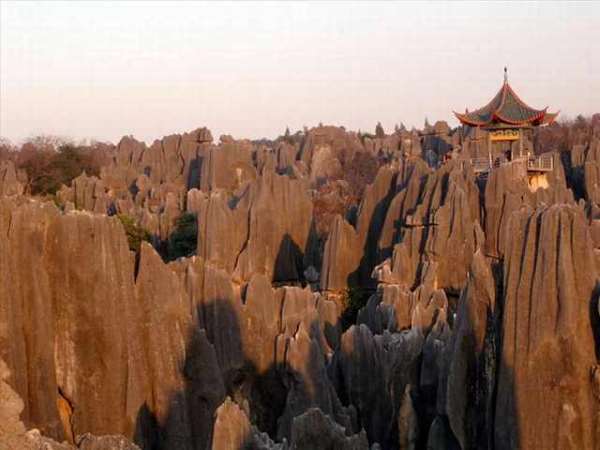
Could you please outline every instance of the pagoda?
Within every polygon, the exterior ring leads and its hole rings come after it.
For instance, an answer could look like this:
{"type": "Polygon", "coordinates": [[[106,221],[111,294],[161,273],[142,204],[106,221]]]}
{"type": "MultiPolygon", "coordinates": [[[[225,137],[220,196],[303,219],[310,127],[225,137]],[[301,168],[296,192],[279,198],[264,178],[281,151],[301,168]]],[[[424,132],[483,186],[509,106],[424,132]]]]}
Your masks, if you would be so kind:
{"type": "MultiPolygon", "coordinates": [[[[479,128],[487,131],[489,167],[494,163],[510,161],[521,159],[529,159],[530,155],[524,152],[523,143],[525,136],[531,137],[532,132],[535,127],[551,124],[556,118],[558,113],[548,113],[548,108],[540,109],[532,108],[519,98],[508,82],[507,71],[505,66],[504,71],[504,81],[501,88],[488,104],[472,112],[454,113],[463,126],[479,128]]],[[[528,164],[530,170],[535,168],[536,162],[528,164]]]]}

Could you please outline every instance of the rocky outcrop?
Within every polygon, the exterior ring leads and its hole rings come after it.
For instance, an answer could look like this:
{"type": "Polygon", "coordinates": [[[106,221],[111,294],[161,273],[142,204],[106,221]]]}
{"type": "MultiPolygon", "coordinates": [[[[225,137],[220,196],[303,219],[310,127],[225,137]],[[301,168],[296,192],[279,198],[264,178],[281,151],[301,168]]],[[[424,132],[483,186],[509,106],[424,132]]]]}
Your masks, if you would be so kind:
{"type": "Polygon", "coordinates": [[[137,176],[142,173],[148,176],[154,185],[169,182],[181,184],[189,188],[198,186],[198,181],[200,174],[199,153],[213,140],[210,131],[205,128],[199,128],[189,133],[168,136],[156,141],[148,148],[145,144],[127,136],[121,139],[116,149],[112,164],[104,169],[101,176],[108,186],[122,190],[127,190],[137,176]]]}
{"type": "Polygon", "coordinates": [[[339,215],[335,217],[331,231],[325,245],[323,263],[320,276],[321,283],[320,286],[323,290],[341,291],[353,282],[349,277],[357,270],[360,263],[361,255],[360,247],[356,244],[358,240],[355,228],[339,215]]]}
{"type": "Polygon", "coordinates": [[[4,161],[0,161],[0,196],[20,195],[24,192],[24,187],[22,183],[18,179],[16,170],[13,162],[9,160],[4,161]]]}
{"type": "Polygon", "coordinates": [[[10,375],[8,368],[3,360],[0,358],[0,448],[4,449],[9,448],[9,439],[16,439],[16,436],[23,435],[26,430],[24,424],[21,422],[19,417],[24,407],[23,401],[17,394],[6,382],[10,375]]]}
{"type": "Polygon", "coordinates": [[[500,258],[503,254],[502,250],[510,237],[506,235],[511,214],[529,201],[528,190],[524,180],[524,174],[521,165],[506,165],[495,170],[490,174],[485,190],[485,222],[484,226],[486,239],[485,244],[485,251],[487,255],[500,258]]]}
{"type": "Polygon", "coordinates": [[[329,417],[317,408],[312,408],[294,419],[292,429],[292,444],[291,448],[295,450],[323,450],[327,449],[336,450],[366,450],[369,448],[366,435],[364,431],[352,435],[348,435],[347,431],[341,426],[337,424],[329,417]]]}
{"type": "Polygon", "coordinates": [[[235,271],[237,276],[247,281],[253,273],[264,273],[274,281],[288,282],[302,279],[304,269],[303,260],[307,246],[312,222],[312,203],[307,194],[307,187],[303,180],[295,180],[288,177],[269,173],[263,175],[254,186],[249,202],[251,206],[248,215],[248,234],[246,244],[239,255],[235,271]]]}
{"type": "Polygon", "coordinates": [[[584,165],[584,186],[586,199],[600,205],[600,137],[592,140],[586,153],[584,165]]]}
{"type": "Polygon", "coordinates": [[[119,435],[113,435],[95,436],[88,433],[77,437],[76,441],[78,449],[83,450],[140,450],[138,446],[132,443],[124,437],[119,435]]]}
{"type": "Polygon", "coordinates": [[[287,444],[274,444],[269,437],[265,433],[261,433],[252,425],[244,412],[228,397],[225,401],[216,411],[216,418],[213,430],[211,449],[216,450],[244,449],[261,450],[283,450],[287,448],[287,444]]]}
{"type": "Polygon", "coordinates": [[[215,189],[224,189],[230,191],[234,191],[246,183],[255,179],[257,174],[253,162],[252,145],[246,141],[234,141],[223,143],[219,146],[212,146],[202,152],[200,161],[201,169],[199,181],[199,188],[204,191],[209,191],[215,189]]]}
{"type": "MultiPolygon", "coordinates": [[[[344,413],[325,374],[325,356],[339,339],[338,314],[335,305],[299,288],[273,289],[265,275],[254,274],[241,299],[240,289],[226,272],[196,257],[165,265],[156,252],[143,242],[137,267],[118,219],[76,211],[62,215],[53,205],[4,199],[2,205],[2,247],[0,267],[2,301],[0,311],[2,353],[14,375],[11,382],[25,400],[24,420],[60,440],[88,432],[98,434],[121,433],[134,437],[144,448],[158,445],[162,448],[204,448],[211,434],[213,413],[228,393],[242,396],[258,382],[290,385],[290,409],[285,415],[288,422],[314,404],[342,418],[344,413]],[[313,397],[305,396],[304,386],[294,391],[292,384],[298,382],[301,386],[322,384],[313,397]],[[279,375],[269,375],[279,364],[282,371],[279,375]],[[114,405],[110,408],[97,408],[97,404],[114,405]],[[246,366],[255,368],[247,376],[246,366]],[[316,373],[306,367],[318,367],[316,373]]],[[[249,398],[253,414],[262,414],[271,398],[249,398]]],[[[283,409],[288,395],[285,390],[281,402],[283,409]]],[[[289,426],[282,435],[291,434],[289,426]]]]}
{"type": "Polygon", "coordinates": [[[302,278],[304,269],[303,260],[311,230],[312,216],[312,203],[306,192],[306,187],[302,180],[294,180],[289,177],[268,173],[246,187],[239,197],[230,197],[223,191],[214,192],[204,199],[197,197],[195,201],[199,212],[198,253],[208,261],[214,262],[236,276],[239,280],[248,281],[254,273],[266,274],[272,281],[296,281],[302,278]]]}
{"type": "Polygon", "coordinates": [[[320,328],[314,327],[307,329],[304,323],[300,323],[298,330],[294,335],[285,338],[284,366],[286,373],[284,377],[284,382],[288,390],[284,411],[278,421],[278,439],[291,436],[294,418],[310,408],[317,407],[326,414],[334,418],[337,423],[341,424],[348,430],[353,430],[353,410],[348,411],[342,407],[333,386],[327,377],[325,360],[321,346],[322,337],[320,328]]]}
{"type": "Polygon", "coordinates": [[[524,205],[534,207],[543,203],[547,205],[555,203],[575,203],[572,191],[567,188],[565,177],[558,155],[555,153],[554,164],[556,170],[547,176],[548,187],[531,191],[528,186],[526,173],[522,164],[518,162],[504,165],[492,171],[486,184],[484,196],[485,214],[484,228],[485,232],[485,251],[486,255],[498,258],[503,258],[503,248],[506,242],[510,240],[508,233],[508,224],[512,213],[524,205]]]}
{"type": "Polygon", "coordinates": [[[436,289],[435,270],[429,270],[425,276],[422,284],[412,291],[400,284],[380,284],[376,293],[369,298],[366,306],[359,311],[357,318],[357,324],[365,323],[375,334],[380,334],[385,331],[394,332],[408,330],[414,327],[420,327],[427,331],[431,329],[441,312],[446,315],[449,307],[448,300],[443,289],[436,289]]]}
{"type": "MultiPolygon", "coordinates": [[[[188,359],[188,342],[192,342],[192,319],[190,307],[177,275],[166,266],[148,243],[142,243],[138,272],[135,284],[135,296],[137,307],[132,313],[132,334],[127,338],[131,346],[128,369],[131,387],[127,394],[128,411],[139,432],[151,442],[145,442],[144,447],[161,443],[166,447],[192,448],[192,438],[194,427],[193,419],[202,417],[203,409],[197,410],[198,416],[194,417],[188,414],[188,398],[186,394],[195,387],[194,380],[187,380],[183,368],[192,363],[195,354],[188,359]],[[152,443],[153,433],[157,434],[152,443]]],[[[198,345],[192,351],[205,353],[205,364],[214,366],[210,344],[198,337],[194,342],[198,345]]],[[[193,376],[199,378],[204,375],[200,372],[193,376]]]]}
{"type": "MultiPolygon", "coordinates": [[[[124,137],[97,178],[83,174],[58,193],[60,207],[21,196],[20,180],[7,162],[0,171],[0,351],[0,379],[0,447],[30,449],[135,449],[128,438],[144,449],[254,448],[259,449],[441,449],[570,448],[597,450],[600,443],[600,372],[598,358],[600,322],[597,288],[600,264],[600,214],[594,196],[596,149],[584,140],[572,156],[578,168],[561,165],[556,154],[554,171],[529,183],[521,164],[494,167],[486,181],[462,161],[447,161],[434,170],[445,151],[460,155],[456,134],[439,122],[422,134],[399,129],[392,135],[363,136],[332,126],[272,141],[238,141],[226,135],[215,146],[207,129],[166,137],[149,145],[124,137]],[[158,249],[173,231],[176,220],[184,211],[198,216],[197,253],[166,264],[152,246],[143,242],[137,254],[130,251],[121,221],[109,215],[125,214],[151,233],[158,249]],[[333,300],[348,287],[367,290],[372,294],[349,325],[358,300],[350,295],[348,305],[333,300]],[[376,168],[386,161],[365,191],[349,182],[348,171],[376,168]],[[579,179],[578,205],[569,189],[579,179]]],[[[467,135],[462,152],[478,149],[467,135]]]]}
{"type": "Polygon", "coordinates": [[[579,208],[563,205],[555,205],[533,211],[526,209],[514,214],[510,222],[511,241],[507,244],[504,268],[504,303],[501,357],[498,375],[495,433],[495,448],[598,449],[598,404],[593,399],[590,371],[597,363],[591,315],[596,278],[590,239],[584,220],[583,213],[579,208]]]}
{"type": "Polygon", "coordinates": [[[121,225],[117,219],[75,212],[54,218],[46,230],[47,239],[42,259],[49,286],[49,298],[39,297],[38,301],[49,301],[53,311],[45,318],[51,322],[55,331],[47,337],[54,342],[54,360],[57,386],[63,401],[71,405],[76,401],[77,407],[72,409],[68,422],[74,435],[87,431],[97,434],[106,434],[127,429],[125,409],[122,400],[126,396],[127,364],[128,357],[127,340],[128,319],[133,303],[133,258],[129,251],[121,225]],[[109,404],[120,405],[120,409],[94,408],[95,404],[109,404]],[[106,388],[98,392],[97,383],[106,384],[106,388]],[[97,355],[102,355],[102,365],[97,364],[97,355]]]}
{"type": "Polygon", "coordinates": [[[330,126],[320,126],[310,130],[306,136],[299,153],[299,159],[305,164],[309,171],[310,179],[312,183],[318,184],[329,178],[342,178],[343,161],[351,161],[355,153],[359,151],[364,151],[363,147],[356,134],[347,132],[342,128],[330,126]]]}
{"type": "Polygon", "coordinates": [[[110,202],[103,182],[94,176],[88,177],[84,172],[81,175],[72,180],[70,188],[63,186],[59,192],[57,192],[58,201],[64,204],[71,202],[75,209],[92,211],[97,213],[104,214],[109,210],[110,202]]]}
{"type": "MultiPolygon", "coordinates": [[[[173,349],[156,353],[158,346],[149,353],[142,350],[156,337],[162,345],[168,345],[167,334],[157,334],[160,330],[159,323],[142,314],[155,298],[158,303],[149,310],[158,313],[166,307],[170,313],[160,320],[173,320],[175,311],[160,296],[168,291],[167,298],[177,300],[169,294],[177,288],[155,273],[146,275],[151,265],[153,251],[145,247],[140,262],[137,295],[134,289],[134,257],[130,252],[120,223],[117,219],[77,212],[61,215],[53,205],[30,202],[2,210],[5,240],[2,245],[0,268],[2,283],[0,316],[3,356],[13,374],[12,384],[25,401],[23,419],[27,424],[41,429],[44,434],[62,440],[87,432],[98,434],[122,433],[132,435],[144,397],[145,379],[152,378],[152,367],[158,366],[154,382],[167,380],[170,372],[179,373],[179,365],[161,366],[156,361],[143,365],[144,357],[172,361],[173,349]],[[155,283],[168,289],[162,291],[143,290],[141,283],[155,283]],[[151,323],[155,332],[144,337],[144,332],[151,323]],[[112,408],[98,408],[97,404],[112,405],[112,408]]],[[[159,390],[155,387],[152,397],[160,404],[159,390]]],[[[154,262],[163,265],[159,257],[154,255],[154,262]]],[[[189,314],[188,304],[179,307],[189,314]]]]}
{"type": "MultiPolygon", "coordinates": [[[[403,216],[386,220],[388,226],[392,223],[399,223],[401,228],[399,242],[394,247],[390,268],[392,281],[413,288],[421,284],[427,264],[435,273],[436,287],[459,293],[464,286],[473,254],[481,243],[482,238],[479,223],[479,192],[474,182],[473,174],[461,171],[458,163],[448,163],[436,172],[428,175],[412,208],[408,204],[400,210],[403,216]]],[[[390,212],[398,212],[395,206],[390,212]]]]}
{"type": "Polygon", "coordinates": [[[496,382],[498,333],[498,313],[496,309],[496,284],[490,267],[481,251],[477,251],[472,261],[467,285],[460,298],[453,335],[448,345],[449,361],[446,390],[448,395],[442,399],[442,412],[446,415],[454,435],[463,449],[493,449],[494,411],[494,391],[496,382]]]}
{"type": "Polygon", "coordinates": [[[379,171],[373,183],[366,187],[363,199],[359,207],[355,228],[339,216],[334,219],[332,229],[325,245],[323,263],[321,273],[321,288],[325,290],[336,291],[342,290],[349,286],[374,287],[374,282],[371,277],[374,266],[380,261],[377,246],[381,235],[387,211],[397,185],[397,166],[383,166],[379,171]]]}
{"type": "Polygon", "coordinates": [[[231,273],[233,272],[240,254],[247,240],[248,234],[248,203],[246,199],[239,202],[233,207],[230,206],[234,199],[230,199],[224,191],[215,191],[205,196],[200,192],[195,194],[193,206],[198,212],[198,225],[197,254],[217,266],[222,268],[231,273]]]}
{"type": "Polygon", "coordinates": [[[73,446],[65,442],[61,444],[49,438],[43,436],[35,429],[27,431],[19,417],[24,407],[23,401],[17,394],[6,382],[10,375],[9,371],[4,361],[0,358],[0,450],[73,450],[77,449],[86,450],[140,450],[137,446],[122,436],[116,435],[95,436],[88,433],[77,437],[73,446]]]}
{"type": "Polygon", "coordinates": [[[217,411],[213,434],[211,449],[217,450],[242,449],[265,450],[284,450],[288,449],[301,450],[324,450],[328,449],[337,450],[368,450],[369,446],[365,432],[349,435],[345,429],[326,415],[318,408],[312,408],[293,419],[292,431],[290,445],[286,439],[281,443],[274,443],[266,434],[259,431],[253,426],[239,406],[227,398],[217,411]]]}
{"type": "Polygon", "coordinates": [[[407,217],[415,209],[419,202],[424,183],[428,175],[431,171],[422,159],[414,159],[403,161],[399,166],[396,189],[396,193],[390,203],[385,219],[378,244],[378,249],[381,260],[392,256],[394,245],[400,241],[403,233],[402,220],[407,217]]]}
{"type": "Polygon", "coordinates": [[[417,327],[406,333],[390,333],[386,331],[380,335],[373,335],[366,325],[351,326],[343,335],[339,351],[335,353],[332,368],[332,376],[336,383],[337,391],[341,393],[341,399],[344,404],[350,404],[356,408],[360,421],[359,425],[365,429],[370,442],[378,442],[385,448],[394,448],[398,441],[398,416],[404,398],[403,394],[408,384],[416,386],[420,353],[422,349],[424,337],[421,328],[417,327]]]}
{"type": "Polygon", "coordinates": [[[59,395],[53,349],[54,335],[50,279],[44,259],[48,233],[48,228],[57,218],[59,213],[53,205],[27,201],[19,205],[16,200],[0,199],[0,232],[3,237],[0,241],[0,353],[12,374],[10,384],[24,401],[22,419],[29,427],[34,426],[44,434],[60,440],[67,438],[57,406],[59,395]]]}

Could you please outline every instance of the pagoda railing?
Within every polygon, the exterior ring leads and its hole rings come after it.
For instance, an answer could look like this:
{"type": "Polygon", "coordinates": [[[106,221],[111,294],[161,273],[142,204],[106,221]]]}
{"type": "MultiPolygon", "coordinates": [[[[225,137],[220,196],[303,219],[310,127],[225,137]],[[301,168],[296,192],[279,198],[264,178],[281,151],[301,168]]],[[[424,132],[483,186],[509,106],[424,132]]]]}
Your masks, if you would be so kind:
{"type": "Polygon", "coordinates": [[[527,161],[527,167],[528,171],[534,171],[543,172],[552,171],[554,168],[554,160],[552,155],[543,155],[533,158],[529,158],[527,161]]]}
{"type": "MultiPolygon", "coordinates": [[[[540,155],[542,156],[517,159],[512,162],[518,162],[521,161],[526,164],[527,171],[532,172],[546,172],[553,171],[554,167],[554,160],[552,155],[540,155]]],[[[512,163],[510,161],[502,157],[497,158],[493,161],[491,161],[486,157],[481,157],[477,158],[473,158],[463,161],[463,169],[466,161],[468,161],[473,170],[477,174],[482,174],[490,172],[493,168],[497,168],[504,165],[512,163]]]]}
{"type": "Polygon", "coordinates": [[[489,158],[481,157],[483,158],[472,158],[470,161],[472,167],[475,173],[477,173],[486,172],[490,170],[490,162],[489,158]]]}

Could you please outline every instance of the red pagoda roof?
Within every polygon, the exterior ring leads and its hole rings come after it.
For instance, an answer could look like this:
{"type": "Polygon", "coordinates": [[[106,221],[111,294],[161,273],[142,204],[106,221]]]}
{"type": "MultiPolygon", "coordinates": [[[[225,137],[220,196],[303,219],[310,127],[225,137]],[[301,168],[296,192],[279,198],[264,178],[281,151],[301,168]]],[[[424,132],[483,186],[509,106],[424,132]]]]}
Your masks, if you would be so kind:
{"type": "Polygon", "coordinates": [[[474,126],[504,125],[513,126],[541,125],[553,123],[558,113],[549,113],[546,108],[539,110],[532,108],[522,101],[509,84],[505,75],[505,80],[500,90],[487,105],[472,112],[465,112],[464,114],[453,112],[463,125],[474,126]]]}

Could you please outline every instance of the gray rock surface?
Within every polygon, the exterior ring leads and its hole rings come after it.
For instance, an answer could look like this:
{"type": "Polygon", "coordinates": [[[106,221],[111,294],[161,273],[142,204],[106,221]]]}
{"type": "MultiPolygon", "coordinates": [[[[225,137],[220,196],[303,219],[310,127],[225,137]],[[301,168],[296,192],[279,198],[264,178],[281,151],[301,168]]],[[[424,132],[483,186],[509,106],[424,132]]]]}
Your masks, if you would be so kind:
{"type": "Polygon", "coordinates": [[[363,431],[349,436],[344,428],[337,424],[321,411],[317,408],[311,408],[303,414],[295,418],[293,422],[292,433],[292,444],[291,448],[295,450],[323,450],[327,449],[336,450],[366,450],[369,448],[365,432],[363,431]]]}

